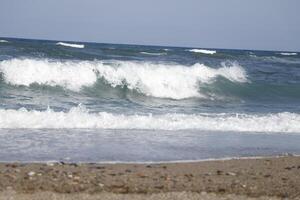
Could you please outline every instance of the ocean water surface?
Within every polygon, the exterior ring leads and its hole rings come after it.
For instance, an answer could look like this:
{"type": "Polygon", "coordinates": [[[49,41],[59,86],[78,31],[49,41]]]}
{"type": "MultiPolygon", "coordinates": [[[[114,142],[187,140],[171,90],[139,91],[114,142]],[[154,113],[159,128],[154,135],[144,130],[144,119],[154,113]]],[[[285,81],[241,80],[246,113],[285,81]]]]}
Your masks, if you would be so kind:
{"type": "Polygon", "coordinates": [[[174,161],[249,156],[280,155],[286,153],[300,154],[300,77],[300,52],[286,52],[213,49],[109,44],[0,38],[0,161],[32,161],[63,160],[89,162],[120,162],[174,161]]]}

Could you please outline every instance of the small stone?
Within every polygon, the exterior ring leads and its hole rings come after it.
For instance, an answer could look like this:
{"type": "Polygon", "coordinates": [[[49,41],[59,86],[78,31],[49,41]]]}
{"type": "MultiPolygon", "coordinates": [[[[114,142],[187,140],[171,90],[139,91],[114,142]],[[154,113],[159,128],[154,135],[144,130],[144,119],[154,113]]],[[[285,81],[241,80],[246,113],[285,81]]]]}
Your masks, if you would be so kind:
{"type": "Polygon", "coordinates": [[[73,178],[73,175],[72,174],[68,174],[68,178],[73,178]]]}
{"type": "Polygon", "coordinates": [[[12,190],[14,188],[11,186],[7,186],[6,189],[8,190],[12,190]]]}
{"type": "Polygon", "coordinates": [[[98,183],[98,184],[102,189],[104,186],[104,184],[102,183],[98,183]]]}
{"type": "Polygon", "coordinates": [[[138,173],[137,176],[141,177],[139,178],[144,178],[148,177],[148,176],[142,173],[138,173]]]}
{"type": "Polygon", "coordinates": [[[47,162],[46,165],[49,166],[54,166],[54,163],[52,162],[47,162]]]}
{"type": "Polygon", "coordinates": [[[28,176],[34,176],[35,174],[35,172],[34,171],[30,171],[28,174],[28,176]]]}
{"type": "Polygon", "coordinates": [[[225,188],[220,188],[219,187],[218,192],[224,193],[226,191],[225,188]]]}
{"type": "Polygon", "coordinates": [[[158,185],[156,186],[153,187],[160,190],[164,188],[164,186],[162,185],[158,185]]]}
{"type": "Polygon", "coordinates": [[[80,180],[80,177],[76,176],[75,175],[74,180],[80,180]]]}
{"type": "Polygon", "coordinates": [[[224,173],[220,170],[217,170],[217,175],[222,175],[224,173]]]}
{"type": "Polygon", "coordinates": [[[284,169],[289,170],[293,169],[291,168],[293,167],[287,167],[284,169]]]}
{"type": "Polygon", "coordinates": [[[236,173],[232,172],[227,172],[226,175],[232,176],[236,176],[236,173]]]}

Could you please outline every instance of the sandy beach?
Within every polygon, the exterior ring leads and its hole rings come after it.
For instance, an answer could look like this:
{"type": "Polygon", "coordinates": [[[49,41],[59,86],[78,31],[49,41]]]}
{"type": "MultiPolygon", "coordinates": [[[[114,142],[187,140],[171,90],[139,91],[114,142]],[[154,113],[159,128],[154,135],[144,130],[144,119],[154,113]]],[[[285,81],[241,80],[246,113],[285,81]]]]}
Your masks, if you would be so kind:
{"type": "Polygon", "coordinates": [[[271,199],[284,198],[295,199],[300,198],[300,157],[294,156],[286,156],[282,157],[242,159],[194,162],[186,163],[128,164],[62,163],[0,163],[0,199],[6,199],[10,197],[17,199],[122,199],[175,199],[181,196],[179,199],[246,199],[250,198],[271,199]]]}

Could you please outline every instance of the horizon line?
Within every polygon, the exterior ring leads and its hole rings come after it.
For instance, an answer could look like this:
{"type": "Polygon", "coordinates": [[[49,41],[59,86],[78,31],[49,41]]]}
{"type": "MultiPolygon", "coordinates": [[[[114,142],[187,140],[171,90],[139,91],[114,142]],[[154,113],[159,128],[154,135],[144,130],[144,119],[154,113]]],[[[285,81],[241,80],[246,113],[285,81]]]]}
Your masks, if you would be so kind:
{"type": "Polygon", "coordinates": [[[0,36],[0,38],[5,39],[10,39],[29,40],[34,40],[47,41],[64,42],[68,42],[85,43],[104,44],[120,45],[139,46],[143,46],[162,47],[181,48],[191,48],[189,49],[198,48],[204,49],[223,50],[227,50],[254,51],[260,51],[279,52],[289,52],[300,53],[300,49],[299,51],[295,50],[296,51],[286,50],[278,50],[258,49],[247,49],[235,48],[229,49],[231,48],[213,47],[201,47],[183,46],[167,45],[147,44],[127,43],[122,43],[106,42],[88,41],[84,41],[64,40],[51,39],[35,38],[30,38],[16,37],[12,37],[0,36]]]}

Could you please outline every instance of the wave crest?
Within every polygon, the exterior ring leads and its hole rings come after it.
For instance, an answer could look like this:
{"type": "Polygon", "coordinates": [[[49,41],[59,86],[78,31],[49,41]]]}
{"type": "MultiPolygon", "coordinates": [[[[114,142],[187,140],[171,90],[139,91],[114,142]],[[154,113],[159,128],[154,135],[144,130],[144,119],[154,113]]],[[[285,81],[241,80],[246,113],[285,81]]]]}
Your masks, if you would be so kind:
{"type": "Polygon", "coordinates": [[[65,46],[68,47],[79,48],[83,48],[86,47],[82,44],[75,44],[62,42],[58,42],[58,43],[55,44],[58,45],[65,46]]]}
{"type": "Polygon", "coordinates": [[[68,61],[64,62],[44,60],[23,59],[13,59],[0,62],[0,69],[6,82],[13,85],[22,85],[29,86],[34,83],[54,86],[58,85],[74,91],[78,91],[83,87],[91,87],[100,78],[112,87],[122,86],[137,91],[145,95],[154,97],[179,99],[195,97],[206,97],[201,93],[199,85],[203,83],[213,83],[217,77],[221,76],[233,82],[247,82],[247,75],[244,69],[236,63],[232,63],[229,65],[222,64],[221,68],[212,68],[199,63],[192,66],[175,65],[157,64],[141,62],[117,61],[106,63],[99,61],[68,61]]]}
{"type": "Polygon", "coordinates": [[[278,53],[281,55],[288,56],[296,56],[298,54],[296,53],[287,52],[278,53]]]}
{"type": "Polygon", "coordinates": [[[198,49],[192,49],[188,50],[188,51],[196,53],[208,54],[212,55],[216,53],[216,51],[214,50],[198,49]]]}
{"type": "Polygon", "coordinates": [[[49,108],[45,111],[37,111],[35,110],[29,111],[24,108],[17,110],[8,110],[0,109],[0,128],[53,128],[57,129],[64,128],[88,128],[111,129],[142,129],[165,130],[185,130],[190,129],[208,131],[224,131],[247,132],[264,132],[268,133],[277,132],[285,133],[294,132],[300,132],[300,115],[293,113],[284,113],[257,115],[237,114],[197,114],[192,115],[182,114],[144,115],[130,115],[116,114],[104,112],[94,113],[89,113],[87,109],[82,106],[74,107],[68,112],[55,112],[49,108]]]}

